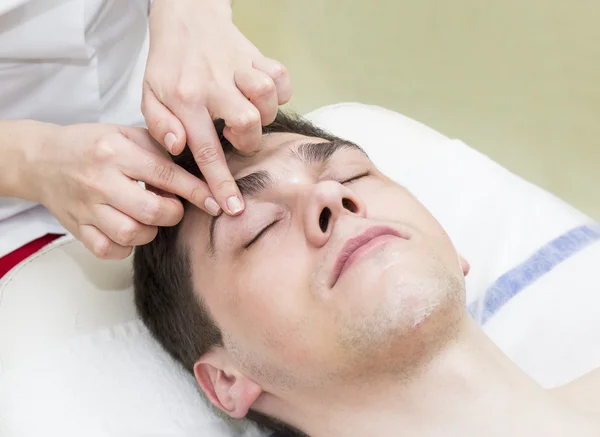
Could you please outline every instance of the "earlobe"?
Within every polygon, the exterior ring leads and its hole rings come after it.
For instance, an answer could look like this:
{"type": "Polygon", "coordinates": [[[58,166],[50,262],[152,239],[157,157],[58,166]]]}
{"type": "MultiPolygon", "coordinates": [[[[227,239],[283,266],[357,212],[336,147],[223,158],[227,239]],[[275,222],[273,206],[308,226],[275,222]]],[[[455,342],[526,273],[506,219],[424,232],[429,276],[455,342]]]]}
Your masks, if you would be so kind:
{"type": "Polygon", "coordinates": [[[459,261],[460,267],[465,277],[467,276],[470,270],[470,265],[467,260],[460,255],[459,256],[459,261]]]}
{"type": "Polygon", "coordinates": [[[251,380],[232,366],[228,359],[226,351],[222,349],[205,354],[194,366],[194,374],[198,383],[207,397],[215,406],[234,418],[244,418],[262,392],[260,385],[251,380]]]}
{"type": "Polygon", "coordinates": [[[234,418],[241,418],[245,417],[252,406],[262,393],[262,388],[256,383],[252,381],[242,374],[236,378],[236,383],[232,386],[231,395],[233,401],[232,409],[229,414],[234,418]]]}

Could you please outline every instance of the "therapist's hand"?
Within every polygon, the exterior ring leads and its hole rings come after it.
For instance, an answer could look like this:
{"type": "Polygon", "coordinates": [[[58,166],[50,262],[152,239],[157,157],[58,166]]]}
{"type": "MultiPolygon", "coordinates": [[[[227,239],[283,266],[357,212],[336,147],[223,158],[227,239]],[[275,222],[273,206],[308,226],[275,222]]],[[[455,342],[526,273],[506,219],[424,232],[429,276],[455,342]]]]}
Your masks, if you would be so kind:
{"type": "Polygon", "coordinates": [[[230,0],[154,0],[150,16],[150,47],[143,87],[142,111],[152,136],[174,155],[180,154],[187,142],[214,198],[227,214],[239,214],[244,208],[243,200],[226,163],[213,123],[214,119],[220,118],[225,120],[224,136],[242,153],[251,153],[260,147],[262,125],[267,125],[275,119],[279,105],[288,101],[291,95],[290,80],[284,67],[279,63],[263,56],[255,46],[249,42],[233,24],[230,0]]]}
{"type": "Polygon", "coordinates": [[[44,204],[60,223],[99,258],[108,259],[124,258],[130,254],[134,246],[146,244],[155,238],[158,226],[174,226],[183,218],[183,205],[171,192],[196,203],[203,202],[204,188],[199,180],[172,162],[162,147],[152,139],[147,130],[106,124],[83,124],[63,127],[48,124],[41,139],[34,147],[23,176],[29,186],[29,193],[23,193],[23,197],[44,204]],[[145,190],[135,181],[141,181],[151,185],[153,191],[145,190]]]}

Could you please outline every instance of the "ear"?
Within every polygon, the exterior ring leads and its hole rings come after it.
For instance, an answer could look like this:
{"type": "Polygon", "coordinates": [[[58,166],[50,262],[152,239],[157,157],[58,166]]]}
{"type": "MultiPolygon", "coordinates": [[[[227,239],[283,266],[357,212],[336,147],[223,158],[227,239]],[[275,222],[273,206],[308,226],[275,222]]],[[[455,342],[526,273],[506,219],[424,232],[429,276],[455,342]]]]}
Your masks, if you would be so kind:
{"type": "Polygon", "coordinates": [[[262,392],[261,386],[248,378],[235,367],[227,352],[222,348],[217,348],[204,355],[194,366],[194,375],[201,388],[212,403],[233,418],[243,418],[262,392]]]}
{"type": "Polygon", "coordinates": [[[467,276],[470,270],[470,265],[466,259],[459,254],[459,261],[460,267],[465,277],[467,276]]]}

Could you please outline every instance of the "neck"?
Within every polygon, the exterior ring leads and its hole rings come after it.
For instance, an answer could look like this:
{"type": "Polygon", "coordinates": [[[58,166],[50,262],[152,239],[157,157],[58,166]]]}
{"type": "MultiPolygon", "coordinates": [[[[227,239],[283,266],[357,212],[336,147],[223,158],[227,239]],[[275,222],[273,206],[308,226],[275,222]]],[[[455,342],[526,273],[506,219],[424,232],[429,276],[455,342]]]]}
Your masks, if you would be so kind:
{"type": "Polygon", "coordinates": [[[600,429],[589,417],[575,410],[552,393],[542,388],[517,368],[487,337],[469,318],[465,317],[460,326],[458,336],[448,343],[418,374],[414,374],[410,379],[386,376],[359,387],[347,385],[333,392],[321,393],[305,400],[298,399],[290,409],[295,415],[288,423],[302,424],[301,428],[311,437],[329,437],[333,435],[353,436],[395,437],[400,434],[418,437],[448,436],[473,437],[477,436],[552,437],[575,435],[579,437],[597,435],[600,429]]]}

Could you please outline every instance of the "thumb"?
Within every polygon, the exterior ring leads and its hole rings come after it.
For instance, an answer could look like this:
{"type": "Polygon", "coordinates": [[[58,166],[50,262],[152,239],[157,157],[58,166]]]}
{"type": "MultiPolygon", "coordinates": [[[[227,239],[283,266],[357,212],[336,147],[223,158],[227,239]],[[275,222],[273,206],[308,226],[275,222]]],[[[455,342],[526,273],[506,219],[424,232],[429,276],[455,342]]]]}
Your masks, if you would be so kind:
{"type": "Polygon", "coordinates": [[[165,147],[171,154],[176,155],[180,154],[183,150],[187,141],[184,127],[177,117],[165,106],[158,99],[152,90],[145,87],[142,98],[142,111],[149,131],[154,139],[165,147]]]}
{"type": "Polygon", "coordinates": [[[119,126],[119,130],[123,136],[142,148],[154,154],[165,157],[170,159],[170,156],[166,149],[153,138],[148,130],[144,128],[129,126],[119,126]]]}

